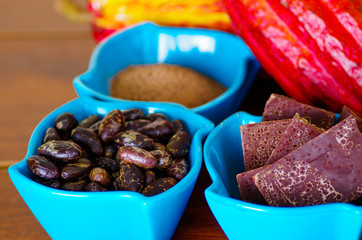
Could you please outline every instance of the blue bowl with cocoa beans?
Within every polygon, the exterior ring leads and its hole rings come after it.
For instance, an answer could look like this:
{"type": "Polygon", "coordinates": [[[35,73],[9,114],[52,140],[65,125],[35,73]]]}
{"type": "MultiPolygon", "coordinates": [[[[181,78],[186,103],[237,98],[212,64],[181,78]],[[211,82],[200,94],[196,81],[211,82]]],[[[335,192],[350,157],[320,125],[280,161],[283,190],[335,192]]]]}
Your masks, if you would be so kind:
{"type": "MultiPolygon", "coordinates": [[[[174,232],[183,213],[193,189],[202,165],[202,141],[215,126],[211,121],[176,104],[161,103],[115,102],[106,102],[84,97],[80,97],[65,104],[52,112],[43,119],[35,129],[30,139],[25,159],[9,168],[9,175],[18,191],[37,219],[52,239],[170,239],[174,232]],[[189,146],[178,156],[174,151],[172,154],[173,162],[183,158],[186,171],[181,170],[181,175],[173,175],[168,171],[173,165],[166,168],[154,170],[161,165],[161,159],[154,164],[141,155],[133,155],[132,149],[142,149],[131,145],[127,145],[126,140],[117,137],[119,145],[116,149],[116,157],[112,156],[112,151],[106,151],[106,145],[115,145],[116,140],[109,142],[110,136],[120,130],[126,132],[125,127],[133,134],[140,126],[134,128],[134,121],[127,120],[125,111],[131,109],[138,109],[135,114],[142,113],[149,122],[143,126],[151,123],[157,125],[162,121],[173,127],[166,131],[156,131],[157,139],[152,146],[140,153],[146,155],[162,143],[170,151],[169,145],[161,141],[180,132],[186,132],[190,138],[180,146],[189,146]],[[103,147],[103,153],[97,153],[97,146],[93,141],[82,140],[84,136],[88,136],[84,129],[92,129],[92,133],[97,132],[103,147]],[[139,178],[132,177],[132,182],[138,184],[135,189],[130,181],[123,182],[120,169],[130,165],[137,166],[139,170],[132,169],[128,172],[139,178]],[[87,159],[91,159],[91,172],[72,180],[76,171],[70,171],[69,167],[75,166],[82,167],[86,166],[89,172],[87,159]],[[62,139],[69,139],[66,131],[58,130],[70,125],[75,119],[78,125],[71,131],[71,141],[62,139]],[[95,116],[101,119],[95,124],[85,127],[82,121],[90,116],[95,116]],[[108,166],[115,167],[113,174],[109,173],[108,178],[100,171],[92,172],[96,168],[109,170],[108,166]],[[104,159],[98,156],[105,156],[114,160],[113,165],[100,162],[95,159],[104,159]],[[124,128],[107,127],[115,123],[122,122],[120,111],[124,117],[124,128]],[[126,162],[124,156],[119,155],[120,149],[124,149],[131,162],[126,162]],[[160,183],[151,185],[159,179],[171,179],[175,180],[160,183]],[[45,134],[47,130],[56,125],[58,135],[50,131],[45,134]],[[71,115],[75,118],[70,122],[69,117],[59,117],[65,115],[71,115]],[[85,150],[78,154],[78,149],[86,149],[91,146],[91,150],[85,150]],[[59,173],[55,173],[54,166],[59,167],[59,173]],[[148,174],[152,169],[157,175],[148,174]],[[67,149],[59,147],[66,144],[67,149]],[[44,180],[43,176],[48,178],[54,180],[44,180]],[[44,142],[45,135],[49,141],[44,142]],[[142,156],[141,161],[136,157],[142,156]],[[48,165],[51,159],[53,164],[48,165]],[[146,190],[150,185],[154,186],[146,190]]],[[[160,146],[156,149],[165,149],[160,146]]]]}
{"type": "MultiPolygon", "coordinates": [[[[183,102],[171,101],[180,103],[186,106],[192,111],[204,116],[216,123],[220,122],[238,109],[245,96],[259,69],[259,64],[245,43],[235,35],[220,31],[205,29],[159,26],[149,22],[144,22],[116,32],[100,42],[93,52],[86,72],[76,77],[73,82],[75,89],[79,96],[89,96],[108,101],[121,101],[130,100],[130,98],[115,97],[111,93],[111,82],[120,71],[132,66],[156,64],[169,64],[191,69],[214,80],[224,86],[226,90],[221,94],[204,103],[190,107],[183,102]]],[[[160,90],[160,96],[164,92],[173,91],[176,87],[166,88],[160,90]]],[[[193,85],[189,92],[199,87],[193,85]]],[[[140,105],[144,101],[140,100],[140,105]]],[[[176,93],[171,96],[179,95],[176,93]]],[[[184,97],[183,100],[189,97],[184,97]]]]}
{"type": "Polygon", "coordinates": [[[299,239],[316,239],[354,240],[361,239],[362,235],[362,208],[359,204],[345,203],[329,203],[311,206],[291,207],[279,207],[273,206],[241,200],[240,193],[237,180],[235,175],[245,172],[241,134],[240,133],[240,126],[247,124],[258,123],[262,121],[262,116],[257,116],[241,111],[235,113],[227,118],[217,126],[213,130],[208,136],[204,145],[204,159],[206,167],[212,180],[212,184],[205,190],[205,196],[209,206],[228,239],[299,239]]]}

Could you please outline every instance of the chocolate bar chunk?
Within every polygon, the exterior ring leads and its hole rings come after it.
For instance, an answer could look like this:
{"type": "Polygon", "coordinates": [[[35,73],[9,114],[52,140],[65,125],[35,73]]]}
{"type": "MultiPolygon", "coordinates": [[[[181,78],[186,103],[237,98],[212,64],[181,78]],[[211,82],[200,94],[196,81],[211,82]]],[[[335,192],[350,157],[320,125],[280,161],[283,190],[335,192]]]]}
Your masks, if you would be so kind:
{"type": "Polygon", "coordinates": [[[279,159],[298,148],[302,146],[309,141],[317,136],[325,130],[321,128],[319,128],[312,124],[306,119],[301,117],[297,112],[288,126],[279,143],[273,151],[266,164],[271,164],[275,162],[279,159]]]}
{"type": "Polygon", "coordinates": [[[258,204],[267,205],[267,203],[262,195],[256,186],[252,177],[262,169],[265,167],[259,167],[261,168],[254,169],[246,172],[242,172],[242,173],[236,175],[237,183],[238,181],[238,186],[240,193],[240,198],[245,201],[258,204]]]}
{"type": "Polygon", "coordinates": [[[352,115],[353,116],[356,118],[357,118],[358,122],[357,123],[360,130],[361,132],[362,130],[362,117],[352,110],[346,106],[343,106],[340,116],[338,119],[338,123],[345,119],[346,118],[352,115]]]}
{"type": "Polygon", "coordinates": [[[270,156],[272,152],[276,147],[290,122],[291,122],[291,119],[286,119],[282,120],[272,121],[241,125],[240,128],[243,152],[245,171],[264,166],[270,156]]]}
{"type": "Polygon", "coordinates": [[[362,196],[362,180],[361,176],[362,172],[362,135],[357,126],[357,118],[350,116],[335,126],[310,141],[301,147],[285,156],[273,164],[269,165],[258,173],[254,175],[254,182],[268,204],[274,206],[301,206],[314,205],[333,202],[350,202],[362,196]]]}
{"type": "Polygon", "coordinates": [[[273,93],[268,100],[265,105],[263,114],[262,121],[267,121],[283,119],[294,118],[295,113],[299,113],[303,117],[311,117],[311,123],[321,128],[328,129],[333,126],[335,117],[334,113],[329,111],[306,104],[301,103],[291,98],[273,93]]]}

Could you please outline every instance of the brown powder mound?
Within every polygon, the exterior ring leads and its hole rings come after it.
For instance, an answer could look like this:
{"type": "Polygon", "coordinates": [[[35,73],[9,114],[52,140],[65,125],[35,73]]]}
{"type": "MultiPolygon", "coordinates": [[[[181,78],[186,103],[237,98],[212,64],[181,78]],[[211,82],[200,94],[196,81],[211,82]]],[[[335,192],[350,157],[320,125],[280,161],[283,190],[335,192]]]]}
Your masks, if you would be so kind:
{"type": "Polygon", "coordinates": [[[191,69],[176,65],[164,64],[151,64],[149,65],[137,65],[131,66],[119,72],[114,78],[111,84],[110,95],[114,97],[131,100],[144,101],[169,102],[175,102],[183,105],[189,108],[193,108],[206,103],[222,94],[227,89],[216,81],[191,69]]]}

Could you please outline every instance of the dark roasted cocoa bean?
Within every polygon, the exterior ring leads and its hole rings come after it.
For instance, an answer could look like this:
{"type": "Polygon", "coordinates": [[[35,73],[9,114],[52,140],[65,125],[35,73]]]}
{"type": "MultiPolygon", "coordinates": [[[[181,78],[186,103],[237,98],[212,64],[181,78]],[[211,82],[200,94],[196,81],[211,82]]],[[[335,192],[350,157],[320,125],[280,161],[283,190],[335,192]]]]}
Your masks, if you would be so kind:
{"type": "Polygon", "coordinates": [[[72,163],[70,163],[63,167],[61,171],[61,177],[65,180],[75,180],[79,178],[81,178],[85,176],[89,173],[91,166],[91,161],[85,158],[82,158],[77,161],[78,162],[72,163]]]}
{"type": "Polygon", "coordinates": [[[182,121],[177,119],[173,120],[172,119],[171,123],[174,129],[174,132],[176,132],[180,130],[183,131],[185,131],[185,127],[182,121]]]}
{"type": "Polygon", "coordinates": [[[142,111],[141,110],[137,108],[133,108],[133,109],[122,110],[122,112],[124,116],[126,121],[138,119],[142,117],[143,115],[142,111]]]}
{"type": "Polygon", "coordinates": [[[53,140],[59,140],[61,139],[59,134],[57,130],[53,127],[51,127],[46,130],[45,135],[42,142],[43,143],[53,140]]]}
{"type": "Polygon", "coordinates": [[[154,155],[158,161],[158,166],[157,164],[156,169],[163,170],[161,169],[166,169],[172,165],[172,158],[171,154],[164,150],[153,150],[149,152],[154,155]]]}
{"type": "Polygon", "coordinates": [[[72,113],[66,113],[68,112],[58,115],[57,117],[54,124],[56,129],[62,133],[71,131],[74,128],[79,124],[72,113]]]}
{"type": "Polygon", "coordinates": [[[144,174],[144,182],[146,186],[155,181],[156,179],[156,175],[155,171],[151,170],[147,170],[144,174]]]}
{"type": "Polygon", "coordinates": [[[116,148],[113,144],[109,144],[105,146],[104,147],[104,152],[103,156],[106,157],[111,158],[115,158],[116,154],[118,150],[118,148],[116,148]]]}
{"type": "Polygon", "coordinates": [[[177,180],[171,177],[167,177],[163,178],[160,178],[148,185],[143,189],[141,193],[146,196],[153,196],[161,193],[169,189],[175,185],[176,185],[177,181],[177,180]]]}
{"type": "Polygon", "coordinates": [[[58,141],[52,140],[54,141],[49,141],[41,145],[37,150],[38,154],[46,157],[55,161],[61,161],[66,163],[70,162],[74,162],[76,161],[82,156],[83,152],[82,148],[77,144],[73,142],[67,141],[58,141]]]}
{"type": "Polygon", "coordinates": [[[170,167],[166,170],[168,176],[170,176],[175,178],[178,180],[180,180],[184,178],[187,174],[189,170],[189,162],[184,158],[176,158],[178,159],[174,159],[174,161],[170,167]]]}
{"type": "Polygon", "coordinates": [[[109,185],[110,183],[110,177],[107,171],[104,169],[100,167],[95,167],[97,168],[93,168],[90,172],[89,175],[90,180],[94,182],[99,183],[105,186],[109,185]]]}
{"type": "Polygon", "coordinates": [[[125,120],[123,115],[121,111],[117,109],[115,109],[108,113],[103,119],[98,129],[98,131],[99,135],[103,142],[107,143],[113,139],[115,135],[123,129],[125,124],[125,120]]]}
{"type": "Polygon", "coordinates": [[[135,119],[137,120],[133,120],[127,121],[125,122],[125,126],[124,130],[132,130],[136,131],[142,127],[150,123],[151,123],[151,121],[147,119],[135,119]]]}
{"type": "Polygon", "coordinates": [[[152,196],[167,190],[174,185],[187,174],[189,166],[186,158],[179,158],[187,155],[190,147],[190,139],[181,120],[169,121],[163,113],[152,113],[145,116],[139,108],[121,110],[116,109],[110,112],[102,119],[97,115],[89,116],[78,123],[71,112],[60,114],[55,121],[55,127],[48,129],[44,136],[43,143],[38,149],[38,155],[30,157],[27,161],[28,167],[42,171],[41,175],[35,172],[35,181],[50,187],[72,191],[90,191],[94,192],[114,190],[121,190],[141,192],[147,196],[152,196]],[[44,172],[40,167],[46,168],[50,172],[44,172]],[[173,160],[174,156],[178,157],[177,162],[173,160]],[[176,139],[171,141],[171,137],[176,139]]]}
{"type": "Polygon", "coordinates": [[[48,187],[54,188],[56,189],[60,189],[62,184],[59,180],[55,179],[51,180],[43,179],[45,178],[36,177],[34,180],[39,183],[48,187]]]}
{"type": "Polygon", "coordinates": [[[154,145],[154,143],[153,139],[143,134],[139,133],[135,131],[124,131],[126,132],[121,132],[116,135],[113,140],[116,147],[127,146],[132,146],[140,148],[147,150],[149,150],[153,149],[154,145]]]}
{"type": "Polygon", "coordinates": [[[29,170],[36,175],[42,178],[50,180],[51,179],[57,179],[59,176],[59,170],[57,166],[52,162],[46,158],[42,156],[36,155],[32,155],[34,156],[29,157],[26,162],[29,170]]]}
{"type": "Polygon", "coordinates": [[[188,155],[190,147],[190,138],[188,134],[184,131],[177,131],[171,138],[168,143],[167,146],[167,151],[169,151],[173,157],[185,157],[188,155]]]}
{"type": "Polygon", "coordinates": [[[85,119],[80,122],[78,126],[79,127],[89,128],[90,127],[101,119],[100,118],[99,116],[95,114],[96,115],[91,115],[85,119]]]}
{"type": "Polygon", "coordinates": [[[105,157],[99,157],[94,159],[94,163],[96,167],[100,167],[103,168],[110,173],[114,172],[119,170],[119,167],[115,160],[111,158],[105,157]]]}
{"type": "Polygon", "coordinates": [[[90,153],[90,155],[98,156],[102,156],[103,154],[103,146],[100,139],[97,134],[89,129],[81,127],[77,127],[72,130],[71,135],[72,139],[78,144],[88,153],[90,153]]]}
{"type": "Polygon", "coordinates": [[[61,189],[71,191],[84,191],[86,186],[87,186],[88,182],[84,179],[79,179],[75,181],[68,181],[64,183],[61,187],[61,189]]]}
{"type": "Polygon", "coordinates": [[[145,169],[150,169],[156,166],[157,166],[158,162],[155,156],[154,156],[149,152],[143,149],[135,147],[127,146],[122,146],[117,153],[118,156],[120,160],[128,164],[130,163],[145,169]]]}
{"type": "Polygon", "coordinates": [[[108,190],[101,185],[101,184],[94,182],[90,182],[90,184],[89,182],[85,188],[86,191],[93,192],[101,192],[106,191],[108,190]]]}
{"type": "Polygon", "coordinates": [[[136,166],[132,164],[123,164],[120,169],[120,170],[116,172],[112,175],[114,188],[117,190],[122,190],[139,192],[141,189],[143,185],[143,180],[144,182],[142,171],[136,166]]]}
{"type": "Polygon", "coordinates": [[[168,120],[168,119],[164,114],[160,113],[151,113],[146,115],[145,114],[144,118],[150,120],[150,121],[154,121],[159,119],[168,120]]]}
{"type": "Polygon", "coordinates": [[[61,140],[68,141],[72,140],[71,139],[71,131],[67,132],[62,132],[58,131],[60,135],[61,140]]]}
{"type": "Polygon", "coordinates": [[[174,132],[173,127],[169,121],[167,120],[162,119],[158,119],[146,125],[139,129],[137,131],[148,136],[156,140],[161,142],[166,141],[168,141],[171,136],[172,136],[174,132]]]}
{"type": "Polygon", "coordinates": [[[89,159],[94,156],[91,156],[88,152],[84,151],[83,150],[81,158],[85,158],[89,159]]]}
{"type": "Polygon", "coordinates": [[[118,167],[121,167],[121,165],[125,164],[120,158],[118,154],[118,151],[116,155],[114,158],[115,161],[118,167]]]}
{"type": "Polygon", "coordinates": [[[102,121],[103,120],[100,120],[90,126],[89,129],[94,132],[98,133],[98,130],[100,125],[102,121]]]}
{"type": "Polygon", "coordinates": [[[163,150],[167,151],[166,145],[163,144],[159,142],[154,142],[154,146],[153,150],[163,150]]]}

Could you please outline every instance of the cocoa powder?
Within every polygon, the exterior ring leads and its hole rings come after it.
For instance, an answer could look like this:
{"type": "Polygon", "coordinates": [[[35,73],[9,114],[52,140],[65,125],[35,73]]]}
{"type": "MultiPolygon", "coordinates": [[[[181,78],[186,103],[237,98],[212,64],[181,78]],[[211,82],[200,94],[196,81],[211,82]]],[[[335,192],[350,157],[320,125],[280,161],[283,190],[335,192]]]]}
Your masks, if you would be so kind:
{"type": "Polygon", "coordinates": [[[151,64],[149,65],[133,65],[119,72],[112,80],[111,84],[110,95],[114,97],[128,100],[147,101],[174,102],[181,104],[189,108],[197,107],[208,102],[222,94],[227,89],[215,80],[188,68],[177,65],[165,64],[151,64]]]}

